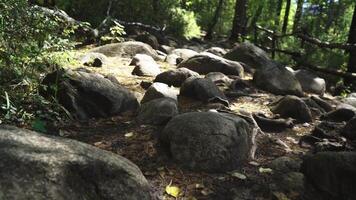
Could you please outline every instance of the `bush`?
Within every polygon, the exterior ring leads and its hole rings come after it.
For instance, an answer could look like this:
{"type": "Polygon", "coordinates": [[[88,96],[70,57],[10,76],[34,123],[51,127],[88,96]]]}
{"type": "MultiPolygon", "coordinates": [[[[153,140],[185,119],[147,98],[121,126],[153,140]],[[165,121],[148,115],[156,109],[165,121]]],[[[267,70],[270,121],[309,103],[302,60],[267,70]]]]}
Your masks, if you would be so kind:
{"type": "Polygon", "coordinates": [[[199,26],[197,25],[196,18],[193,12],[187,11],[183,9],[179,8],[175,8],[171,10],[171,19],[168,27],[167,28],[168,31],[175,34],[177,37],[182,36],[188,39],[195,37],[200,37],[201,31],[199,26]]]}
{"type": "Polygon", "coordinates": [[[53,109],[54,105],[51,105],[37,94],[37,90],[40,80],[41,73],[45,73],[51,67],[55,67],[55,65],[50,59],[49,53],[70,48],[67,35],[63,35],[64,28],[60,26],[60,22],[55,17],[46,15],[40,8],[27,5],[27,0],[0,0],[0,94],[0,118],[11,121],[15,120],[20,121],[24,121],[33,119],[40,115],[37,111],[42,109],[46,111],[46,115],[51,115],[58,112],[53,109]]]}

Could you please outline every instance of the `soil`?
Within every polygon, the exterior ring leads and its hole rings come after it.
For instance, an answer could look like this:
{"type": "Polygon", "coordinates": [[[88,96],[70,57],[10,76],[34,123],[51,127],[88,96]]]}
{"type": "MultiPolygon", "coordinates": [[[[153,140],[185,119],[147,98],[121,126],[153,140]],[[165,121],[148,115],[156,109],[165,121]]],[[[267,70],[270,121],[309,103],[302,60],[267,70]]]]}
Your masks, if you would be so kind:
{"type": "MultiPolygon", "coordinates": [[[[60,127],[60,135],[66,137],[84,142],[127,158],[138,166],[151,184],[154,196],[158,199],[177,199],[165,193],[165,187],[170,184],[178,187],[181,191],[178,199],[199,199],[204,200],[217,199],[221,200],[228,199],[280,199],[280,194],[288,199],[300,199],[299,194],[293,193],[285,194],[275,187],[272,179],[273,173],[259,173],[259,167],[265,167],[271,161],[281,156],[302,157],[308,150],[299,147],[298,142],[300,137],[311,132],[315,124],[300,124],[284,132],[278,133],[269,133],[265,135],[258,135],[257,140],[258,146],[255,160],[247,163],[234,171],[246,176],[246,179],[237,178],[230,173],[216,174],[197,172],[183,169],[176,165],[166,149],[158,144],[157,134],[163,127],[139,125],[135,122],[135,113],[125,113],[124,115],[106,119],[92,120],[85,122],[73,122],[60,127]],[[283,145],[275,140],[280,140],[288,146],[283,145]]],[[[110,74],[116,77],[121,84],[130,89],[143,95],[145,91],[140,85],[141,81],[152,81],[153,77],[141,77],[130,75],[134,67],[129,65],[131,59],[121,58],[109,58],[109,64],[99,68],[88,67],[89,70],[101,73],[105,75],[110,74]]],[[[229,111],[236,112],[243,110],[251,113],[261,112],[268,116],[273,116],[267,105],[280,97],[259,91],[260,98],[250,97],[242,97],[230,100],[231,104],[229,111]]],[[[180,112],[186,112],[211,109],[216,105],[207,105],[190,99],[179,97],[180,112]]],[[[164,62],[159,62],[163,71],[176,68],[164,62]]],[[[252,77],[246,76],[247,81],[252,77]]]]}

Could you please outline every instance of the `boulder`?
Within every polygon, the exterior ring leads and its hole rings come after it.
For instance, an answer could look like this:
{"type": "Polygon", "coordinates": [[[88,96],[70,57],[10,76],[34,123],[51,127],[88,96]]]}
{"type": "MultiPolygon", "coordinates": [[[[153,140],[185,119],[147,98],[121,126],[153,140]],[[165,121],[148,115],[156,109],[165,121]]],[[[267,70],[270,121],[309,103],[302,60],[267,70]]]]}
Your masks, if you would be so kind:
{"type": "Polygon", "coordinates": [[[159,49],[160,45],[157,39],[154,35],[148,34],[142,34],[138,35],[135,39],[137,41],[139,41],[149,45],[154,49],[157,50],[159,49]]]}
{"type": "Polygon", "coordinates": [[[175,54],[170,54],[166,56],[165,62],[166,62],[171,65],[175,65],[179,64],[182,60],[183,59],[179,56],[175,54]]]}
{"type": "Polygon", "coordinates": [[[282,66],[275,65],[270,67],[265,67],[262,69],[256,71],[253,77],[253,81],[256,86],[261,89],[278,95],[286,95],[291,94],[289,95],[303,96],[302,88],[299,82],[294,75],[294,74],[282,66]]]}
{"type": "Polygon", "coordinates": [[[243,75],[244,70],[242,66],[237,62],[231,61],[215,55],[210,53],[205,52],[194,56],[189,58],[190,59],[185,60],[178,65],[178,68],[184,67],[200,74],[207,74],[211,72],[220,72],[225,74],[226,75],[234,75],[242,77],[243,75]]]}
{"type": "Polygon", "coordinates": [[[312,116],[311,112],[309,108],[303,100],[295,96],[288,95],[284,97],[273,103],[272,103],[271,107],[271,111],[276,114],[279,114],[281,117],[286,118],[290,117],[295,119],[299,121],[300,122],[311,122],[312,120],[312,116]]]}
{"type": "Polygon", "coordinates": [[[322,121],[322,122],[315,126],[314,130],[312,132],[312,136],[322,139],[334,139],[339,137],[341,129],[345,126],[345,122],[338,122],[326,121],[322,121]]]}
{"type": "Polygon", "coordinates": [[[226,50],[220,47],[212,47],[204,51],[210,53],[211,53],[215,55],[223,57],[227,52],[226,50]]]}
{"type": "Polygon", "coordinates": [[[120,57],[131,58],[135,56],[137,54],[144,54],[148,55],[152,57],[156,60],[160,58],[159,57],[156,51],[149,45],[141,42],[133,41],[130,41],[126,42],[109,44],[95,48],[90,52],[92,52],[101,53],[109,57],[120,57]]]}
{"type": "Polygon", "coordinates": [[[193,112],[179,115],[170,120],[160,135],[161,142],[169,147],[170,152],[176,162],[182,166],[194,171],[223,172],[235,169],[240,166],[247,159],[250,148],[248,137],[251,133],[250,127],[245,120],[234,115],[214,112],[193,112]]]}
{"type": "Polygon", "coordinates": [[[341,132],[343,136],[344,136],[348,139],[351,140],[356,140],[356,117],[354,117],[354,118],[347,122],[347,123],[344,128],[343,128],[341,132]]]}
{"type": "Polygon", "coordinates": [[[166,97],[171,98],[177,101],[177,97],[179,92],[175,89],[163,83],[155,82],[157,83],[153,83],[147,90],[141,102],[142,104],[150,101],[154,99],[156,99],[166,97]]]}
{"type": "Polygon", "coordinates": [[[312,155],[310,155],[304,158],[302,166],[302,172],[304,173],[308,187],[306,187],[307,191],[307,197],[304,199],[311,200],[319,199],[322,200],[347,200],[356,199],[356,184],[354,184],[356,179],[356,152],[322,152],[312,155]]]}
{"type": "Polygon", "coordinates": [[[211,72],[206,75],[205,74],[205,78],[209,79],[215,83],[216,84],[224,84],[222,85],[230,86],[232,84],[233,80],[233,79],[230,78],[224,74],[220,72],[211,72]]]}
{"type": "Polygon", "coordinates": [[[164,83],[170,86],[180,87],[186,79],[193,76],[195,77],[199,77],[199,74],[186,68],[180,68],[178,69],[166,71],[162,73],[157,75],[154,81],[155,82],[159,82],[164,83]]]}
{"type": "Polygon", "coordinates": [[[143,76],[155,76],[162,72],[161,71],[159,66],[156,62],[151,56],[144,54],[136,54],[133,58],[130,64],[135,66],[134,70],[132,71],[132,75],[143,76]]]}
{"type": "Polygon", "coordinates": [[[356,108],[356,97],[348,96],[350,97],[347,97],[343,99],[342,98],[342,102],[351,106],[355,108],[356,108]]]}
{"type": "Polygon", "coordinates": [[[74,116],[79,119],[84,120],[92,118],[104,118],[117,115],[126,111],[136,111],[139,105],[138,101],[133,93],[119,84],[117,80],[114,81],[99,74],[80,71],[63,70],[59,70],[49,74],[43,79],[42,84],[44,87],[39,91],[43,96],[52,98],[56,95],[58,102],[63,106],[74,116]]]}
{"type": "Polygon", "coordinates": [[[356,114],[355,110],[353,110],[345,108],[340,108],[333,111],[327,113],[322,116],[321,119],[334,122],[339,122],[348,121],[352,119],[356,114]]]}
{"type": "Polygon", "coordinates": [[[325,93],[326,87],[326,83],[324,79],[319,77],[311,72],[307,70],[298,70],[294,72],[294,74],[295,76],[300,83],[303,91],[307,93],[312,93],[320,95],[322,95],[325,93]]]}
{"type": "Polygon", "coordinates": [[[187,59],[192,57],[198,54],[199,53],[195,51],[190,49],[175,49],[167,56],[167,60],[170,60],[170,62],[167,62],[174,65],[178,63],[175,63],[173,62],[177,60],[177,58],[181,58],[183,60],[187,60],[187,59]]]}
{"type": "Polygon", "coordinates": [[[27,130],[8,126],[0,126],[0,135],[0,199],[5,200],[10,200],[15,199],[20,200],[31,199],[42,200],[99,199],[115,200],[119,199],[146,200],[151,199],[149,184],[138,167],[128,160],[116,154],[111,153],[77,141],[56,137],[51,137],[27,130]]]}
{"type": "Polygon", "coordinates": [[[177,101],[173,99],[169,98],[158,98],[160,99],[155,99],[145,103],[141,105],[138,116],[137,117],[137,121],[141,124],[159,125],[163,125],[167,123],[171,118],[178,114],[178,110],[177,101]]]}
{"type": "Polygon", "coordinates": [[[235,61],[242,62],[253,68],[258,69],[259,69],[273,65],[273,63],[265,51],[264,51],[258,47],[248,42],[244,42],[244,43],[236,45],[233,49],[226,54],[225,54],[224,58],[235,61]]]}
{"type": "Polygon", "coordinates": [[[159,48],[159,50],[167,54],[170,54],[174,49],[174,47],[172,47],[165,45],[161,45],[159,48]]]}
{"type": "Polygon", "coordinates": [[[221,90],[209,79],[205,78],[201,78],[191,77],[186,80],[182,85],[180,91],[180,95],[193,98],[207,103],[219,102],[229,107],[229,103],[227,98],[221,90]]]}
{"type": "Polygon", "coordinates": [[[80,60],[81,63],[86,66],[93,67],[101,67],[108,62],[108,59],[104,54],[91,52],[84,55],[80,60]]]}

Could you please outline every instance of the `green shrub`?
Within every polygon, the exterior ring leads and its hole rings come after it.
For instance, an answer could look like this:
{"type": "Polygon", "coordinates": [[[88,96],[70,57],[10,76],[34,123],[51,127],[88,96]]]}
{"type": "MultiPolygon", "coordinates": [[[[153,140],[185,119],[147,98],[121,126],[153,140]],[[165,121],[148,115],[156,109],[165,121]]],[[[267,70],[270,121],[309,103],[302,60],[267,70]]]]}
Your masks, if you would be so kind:
{"type": "Polygon", "coordinates": [[[171,10],[171,19],[169,24],[167,28],[169,32],[174,33],[177,37],[182,36],[188,39],[195,37],[200,37],[201,32],[200,28],[197,24],[196,20],[195,15],[194,13],[180,8],[175,8],[171,10]]]}
{"type": "Polygon", "coordinates": [[[39,7],[28,6],[27,0],[0,0],[0,97],[0,119],[12,121],[27,121],[36,118],[44,113],[49,116],[58,116],[58,110],[54,109],[55,105],[46,101],[37,94],[37,89],[39,85],[41,74],[45,73],[55,66],[48,55],[52,52],[59,51],[68,50],[71,46],[68,40],[68,36],[64,32],[71,32],[62,27],[60,21],[55,17],[46,15],[39,7]]]}

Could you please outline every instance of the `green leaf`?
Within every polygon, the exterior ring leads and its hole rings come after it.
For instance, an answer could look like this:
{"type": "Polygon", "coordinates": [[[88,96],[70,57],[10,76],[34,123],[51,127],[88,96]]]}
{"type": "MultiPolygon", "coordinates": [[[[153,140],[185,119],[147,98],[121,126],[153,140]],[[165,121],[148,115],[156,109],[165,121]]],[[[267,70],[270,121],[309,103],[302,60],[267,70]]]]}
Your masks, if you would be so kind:
{"type": "Polygon", "coordinates": [[[46,122],[42,120],[37,118],[32,124],[32,129],[39,132],[47,132],[46,126],[46,122]]]}

